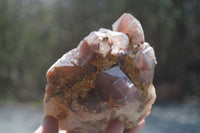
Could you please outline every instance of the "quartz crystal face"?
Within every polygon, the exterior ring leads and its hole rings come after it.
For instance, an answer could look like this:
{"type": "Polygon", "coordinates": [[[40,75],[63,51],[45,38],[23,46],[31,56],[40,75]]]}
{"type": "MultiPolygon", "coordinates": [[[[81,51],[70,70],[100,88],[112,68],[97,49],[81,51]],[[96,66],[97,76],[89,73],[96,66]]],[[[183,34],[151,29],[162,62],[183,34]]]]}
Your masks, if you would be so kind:
{"type": "Polygon", "coordinates": [[[47,82],[44,103],[44,110],[46,115],[52,115],[58,119],[59,123],[59,128],[62,129],[67,130],[73,133],[103,133],[111,120],[118,120],[122,121],[126,129],[133,128],[140,121],[148,115],[154,102],[156,97],[155,90],[152,83],[154,73],[154,69],[157,63],[154,51],[152,47],[148,43],[144,41],[144,35],[142,27],[139,21],[130,14],[124,13],[113,25],[113,31],[111,30],[102,28],[97,31],[92,32],[81,41],[78,46],[65,54],[54,64],[50,68],[47,72],[47,82]]]}

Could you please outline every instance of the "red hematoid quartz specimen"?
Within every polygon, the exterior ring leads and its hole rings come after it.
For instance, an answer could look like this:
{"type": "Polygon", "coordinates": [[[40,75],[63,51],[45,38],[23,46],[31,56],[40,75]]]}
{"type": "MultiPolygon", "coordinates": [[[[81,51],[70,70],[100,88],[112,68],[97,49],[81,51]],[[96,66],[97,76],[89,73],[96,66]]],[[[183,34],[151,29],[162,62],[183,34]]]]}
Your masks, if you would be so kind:
{"type": "Polygon", "coordinates": [[[153,48],[146,42],[144,42],[144,35],[142,27],[139,21],[130,14],[124,13],[112,26],[113,30],[103,29],[103,28],[98,31],[91,32],[88,36],[83,39],[78,46],[62,56],[47,72],[47,82],[44,103],[44,108],[45,114],[55,116],[59,121],[59,128],[70,131],[73,133],[103,133],[111,120],[119,120],[123,122],[126,129],[132,128],[149,114],[152,105],[156,98],[155,90],[152,84],[154,69],[157,63],[153,48]]]}

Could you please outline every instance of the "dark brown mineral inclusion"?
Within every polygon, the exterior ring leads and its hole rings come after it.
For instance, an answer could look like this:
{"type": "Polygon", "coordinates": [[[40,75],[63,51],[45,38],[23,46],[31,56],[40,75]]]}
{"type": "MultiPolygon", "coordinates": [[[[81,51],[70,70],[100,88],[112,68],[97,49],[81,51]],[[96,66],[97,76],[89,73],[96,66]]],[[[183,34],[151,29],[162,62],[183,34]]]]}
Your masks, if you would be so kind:
{"type": "MultiPolygon", "coordinates": [[[[68,115],[72,112],[76,114],[80,111],[91,113],[98,113],[105,112],[108,110],[111,112],[127,106],[133,103],[137,104],[136,101],[144,108],[150,99],[156,96],[150,96],[149,89],[148,89],[152,84],[154,68],[157,63],[153,48],[148,43],[144,42],[144,36],[142,27],[138,20],[129,14],[125,13],[113,24],[113,31],[106,29],[102,29],[92,32],[79,43],[78,47],[68,52],[53,65],[47,72],[47,84],[45,98],[46,102],[50,101],[62,110],[59,115],[51,114],[60,120],[67,119],[68,115]]],[[[72,128],[66,124],[66,128],[72,131],[76,131],[78,128],[72,128]]],[[[109,120],[120,118],[112,116],[109,120]]],[[[145,116],[144,111],[140,117],[145,116]]],[[[78,121],[82,121],[77,116],[78,121]]],[[[87,129],[88,132],[93,130],[87,129]]]]}

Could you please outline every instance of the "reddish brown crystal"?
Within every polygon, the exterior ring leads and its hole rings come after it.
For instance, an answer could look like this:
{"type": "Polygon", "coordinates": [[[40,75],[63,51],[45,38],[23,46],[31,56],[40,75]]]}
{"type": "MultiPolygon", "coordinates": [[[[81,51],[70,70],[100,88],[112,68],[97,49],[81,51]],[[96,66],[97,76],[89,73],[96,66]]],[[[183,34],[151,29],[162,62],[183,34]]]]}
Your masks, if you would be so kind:
{"type": "Polygon", "coordinates": [[[79,43],[78,47],[68,52],[53,65],[47,72],[47,81],[44,106],[45,114],[52,115],[58,119],[60,129],[71,131],[73,133],[103,133],[110,121],[117,119],[123,122],[126,129],[132,128],[141,120],[148,115],[156,97],[154,88],[152,84],[155,64],[157,64],[153,48],[148,43],[144,42],[144,36],[142,27],[138,20],[129,14],[125,13],[113,24],[113,31],[106,29],[102,29],[92,32],[79,43]]]}
{"type": "Polygon", "coordinates": [[[129,13],[125,13],[112,25],[113,31],[115,31],[122,32],[128,34],[130,41],[130,42],[132,45],[135,44],[139,44],[144,42],[144,35],[142,27],[139,21],[134,17],[130,14],[129,13]]]}
{"type": "Polygon", "coordinates": [[[122,104],[126,104],[128,103],[130,99],[132,99],[135,92],[137,90],[133,83],[129,80],[129,79],[123,72],[120,68],[119,66],[116,66],[102,72],[101,73],[98,77],[96,81],[95,88],[97,91],[99,95],[102,99],[102,100],[107,101],[112,97],[117,103],[122,104]]]}

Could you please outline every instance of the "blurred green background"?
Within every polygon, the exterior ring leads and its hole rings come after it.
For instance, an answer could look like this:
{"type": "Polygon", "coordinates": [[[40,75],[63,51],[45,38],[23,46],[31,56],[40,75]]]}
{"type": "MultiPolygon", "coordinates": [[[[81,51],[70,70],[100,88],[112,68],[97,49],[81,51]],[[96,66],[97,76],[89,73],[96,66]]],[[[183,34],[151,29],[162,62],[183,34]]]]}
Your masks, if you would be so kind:
{"type": "Polygon", "coordinates": [[[200,0],[0,0],[0,126],[1,132],[23,133],[34,132],[41,123],[44,115],[42,107],[42,101],[45,90],[46,80],[46,72],[51,65],[66,52],[75,47],[86,36],[92,31],[102,28],[107,28],[111,29],[112,24],[125,12],[131,13],[140,21],[143,27],[145,35],[145,40],[151,44],[155,50],[158,62],[155,73],[154,84],[156,88],[157,96],[156,104],[153,107],[150,116],[146,118],[146,123],[142,133],[181,133],[186,132],[199,133],[200,129],[200,55],[200,0]]]}
{"type": "Polygon", "coordinates": [[[200,6],[200,0],[58,0],[0,0],[0,96],[1,100],[32,101],[43,98],[46,81],[46,72],[53,63],[65,53],[76,46],[80,41],[92,31],[97,30],[102,27],[111,29],[111,25],[125,12],[128,12],[135,16],[141,23],[143,27],[145,35],[145,40],[151,44],[155,50],[158,62],[155,74],[154,83],[157,89],[158,98],[157,102],[167,101],[171,100],[182,101],[190,99],[198,99],[200,95],[200,6]]]}

